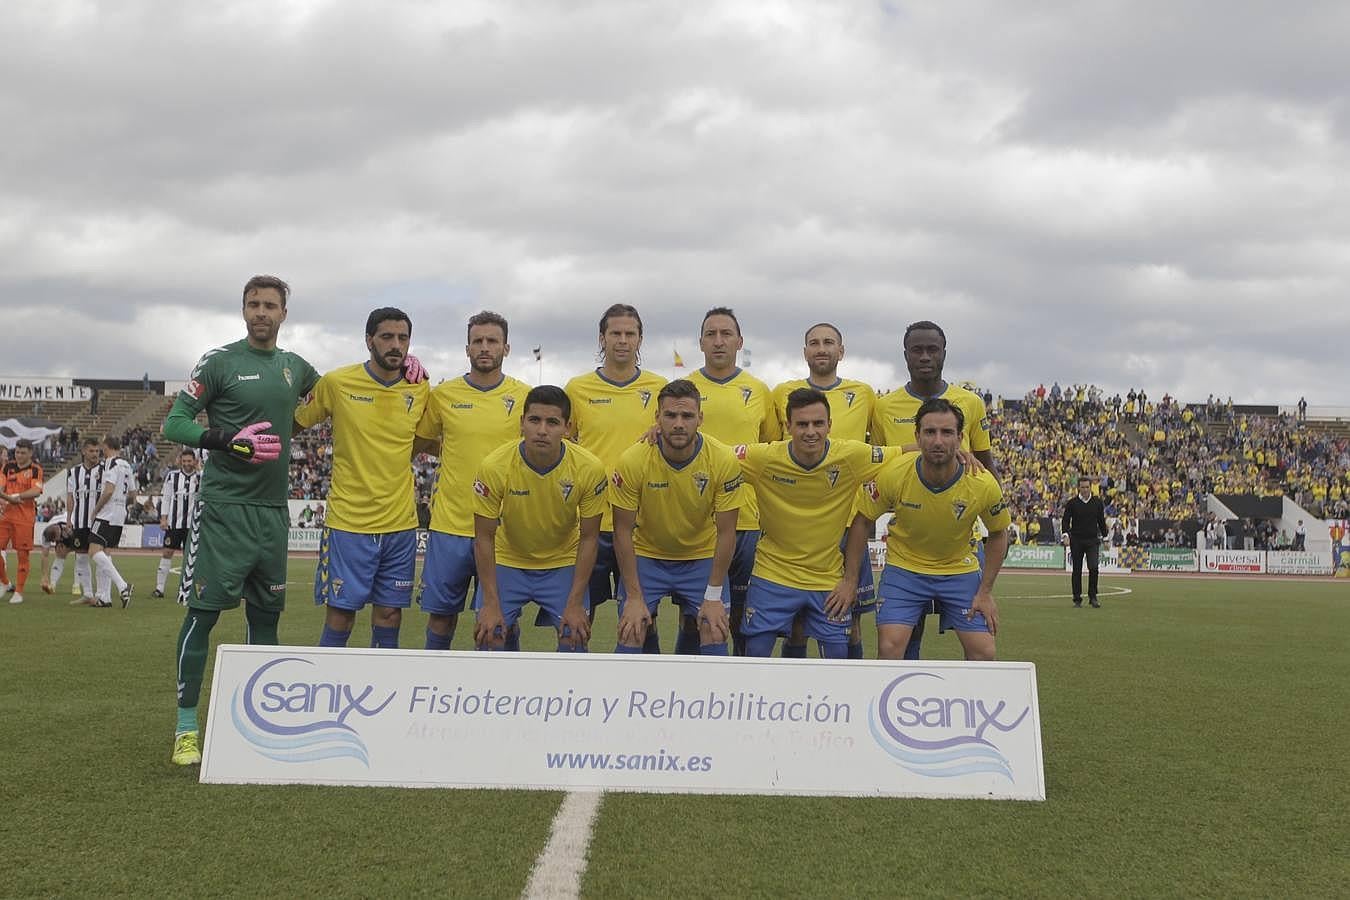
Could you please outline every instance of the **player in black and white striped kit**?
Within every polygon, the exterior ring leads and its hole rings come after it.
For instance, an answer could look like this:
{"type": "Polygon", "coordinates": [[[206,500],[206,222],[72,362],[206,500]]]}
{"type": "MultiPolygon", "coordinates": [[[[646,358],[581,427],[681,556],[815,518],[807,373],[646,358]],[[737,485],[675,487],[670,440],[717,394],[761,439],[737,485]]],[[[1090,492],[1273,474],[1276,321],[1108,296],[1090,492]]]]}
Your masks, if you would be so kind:
{"type": "MultiPolygon", "coordinates": [[[[91,529],[93,525],[93,510],[99,498],[102,488],[104,469],[99,441],[92,437],[85,437],[81,447],[81,462],[70,468],[67,473],[66,505],[68,520],[73,530],[68,542],[76,554],[74,575],[76,590],[81,598],[72,602],[77,605],[93,605],[95,601],[89,554],[91,529]]],[[[64,560],[58,557],[51,570],[48,584],[44,584],[44,590],[50,587],[49,593],[54,593],[64,566],[64,560]]]]}
{"type": "Polygon", "coordinates": [[[123,578],[106,551],[118,547],[127,512],[126,501],[135,485],[135,475],[129,463],[120,457],[121,439],[114,435],[107,435],[103,440],[104,462],[103,486],[94,510],[94,525],[90,532],[91,560],[96,572],[96,607],[111,607],[111,588],[114,583],[118,589],[123,608],[129,607],[132,597],[132,585],[123,578]]]}
{"type": "Polygon", "coordinates": [[[196,450],[184,447],[179,454],[179,468],[168,473],[164,480],[160,506],[160,524],[164,532],[163,548],[156,576],[156,587],[152,595],[157,598],[163,598],[173,554],[186,546],[201,478],[196,450]]]}

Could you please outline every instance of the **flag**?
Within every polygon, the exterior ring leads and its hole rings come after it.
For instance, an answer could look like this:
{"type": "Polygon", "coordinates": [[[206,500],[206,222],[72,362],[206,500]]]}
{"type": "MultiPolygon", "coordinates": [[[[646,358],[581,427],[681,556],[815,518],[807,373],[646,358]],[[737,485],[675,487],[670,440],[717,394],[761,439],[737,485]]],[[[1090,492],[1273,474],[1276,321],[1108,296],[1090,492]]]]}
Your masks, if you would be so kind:
{"type": "Polygon", "coordinates": [[[748,349],[743,349],[741,356],[741,365],[747,368],[751,366],[751,351],[748,349]]]}
{"type": "Polygon", "coordinates": [[[683,368],[684,364],[682,359],[676,348],[674,351],[674,368],[683,368]]]}
{"type": "Polygon", "coordinates": [[[11,418],[0,421],[0,446],[12,449],[19,439],[28,439],[37,444],[52,436],[59,434],[62,429],[59,425],[42,419],[27,417],[11,418]]]}
{"type": "Polygon", "coordinates": [[[537,362],[542,360],[542,346],[535,346],[533,350],[534,357],[537,362]]]}

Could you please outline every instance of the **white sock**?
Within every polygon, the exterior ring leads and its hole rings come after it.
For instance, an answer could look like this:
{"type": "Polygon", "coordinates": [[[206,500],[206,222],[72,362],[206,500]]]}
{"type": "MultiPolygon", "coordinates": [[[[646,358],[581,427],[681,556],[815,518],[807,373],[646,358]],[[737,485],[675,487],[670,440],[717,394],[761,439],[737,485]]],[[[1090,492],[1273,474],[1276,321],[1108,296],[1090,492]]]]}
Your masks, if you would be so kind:
{"type": "Polygon", "coordinates": [[[156,575],[156,589],[163,594],[171,566],[171,559],[161,558],[158,567],[156,575]]]}
{"type": "Polygon", "coordinates": [[[99,594],[100,599],[110,599],[110,582],[115,585],[119,591],[125,589],[127,583],[119,573],[110,557],[106,552],[99,552],[94,557],[94,562],[103,583],[100,587],[101,590],[108,589],[103,593],[99,594]]]}
{"type": "Polygon", "coordinates": [[[65,559],[57,557],[54,561],[51,566],[49,578],[49,584],[54,592],[64,571],[65,559]]]}
{"type": "Polygon", "coordinates": [[[75,576],[77,584],[81,590],[83,596],[88,597],[93,595],[93,588],[88,554],[77,554],[75,569],[75,576]]]}

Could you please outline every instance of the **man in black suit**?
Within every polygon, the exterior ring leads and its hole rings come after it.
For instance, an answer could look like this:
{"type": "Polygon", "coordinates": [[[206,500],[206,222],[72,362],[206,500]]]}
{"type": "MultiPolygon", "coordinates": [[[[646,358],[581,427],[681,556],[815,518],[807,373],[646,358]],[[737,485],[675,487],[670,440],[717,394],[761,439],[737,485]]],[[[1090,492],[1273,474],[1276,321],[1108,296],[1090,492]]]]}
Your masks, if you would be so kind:
{"type": "Polygon", "coordinates": [[[1089,571],[1088,592],[1089,603],[1094,608],[1100,608],[1098,596],[1099,552],[1101,540],[1108,535],[1103,503],[1100,498],[1091,494],[1091,479],[1082,476],[1078,482],[1078,494],[1067,502],[1062,519],[1062,539],[1069,546],[1072,563],[1072,586],[1074,607],[1082,607],[1082,573],[1083,561],[1086,556],[1089,571]]]}

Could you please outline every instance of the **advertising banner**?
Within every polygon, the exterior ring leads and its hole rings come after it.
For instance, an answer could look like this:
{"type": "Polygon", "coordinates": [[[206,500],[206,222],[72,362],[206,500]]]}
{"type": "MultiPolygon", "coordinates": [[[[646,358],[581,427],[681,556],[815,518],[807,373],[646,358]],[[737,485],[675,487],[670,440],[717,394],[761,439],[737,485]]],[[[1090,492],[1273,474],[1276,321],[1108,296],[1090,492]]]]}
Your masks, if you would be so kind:
{"type": "Polygon", "coordinates": [[[156,549],[162,549],[163,545],[164,533],[163,529],[157,524],[150,524],[142,526],[141,540],[139,546],[143,548],[156,549]]]}
{"type": "Polygon", "coordinates": [[[1200,568],[1202,572],[1242,573],[1257,574],[1266,572],[1265,561],[1266,553],[1262,551],[1246,550],[1206,550],[1201,552],[1200,568]]]}
{"type": "Polygon", "coordinates": [[[792,660],[663,656],[635,658],[610,654],[486,653],[223,645],[217,654],[200,781],[216,783],[280,783],[792,795],[901,796],[1045,800],[1045,787],[1035,667],[1024,662],[911,662],[792,660]]]}
{"type": "Polygon", "coordinates": [[[318,552],[323,529],[290,527],[288,541],[288,550],[294,552],[318,552]]]}
{"type": "Polygon", "coordinates": [[[0,400],[26,402],[56,402],[87,401],[91,399],[92,389],[86,386],[76,386],[69,382],[63,382],[47,379],[18,380],[12,379],[0,380],[0,400]]]}
{"type": "Polygon", "coordinates": [[[1147,550],[1146,569],[1153,571],[1176,571],[1195,572],[1198,568],[1197,550],[1187,548],[1172,548],[1152,547],[1147,550]]]}
{"type": "Polygon", "coordinates": [[[1011,545],[1008,549],[1008,554],[1004,561],[1003,567],[1024,568],[1063,569],[1065,562],[1065,549],[1059,545],[1011,545]]]}
{"type": "Polygon", "coordinates": [[[1267,555],[1266,572],[1273,574],[1306,575],[1314,576],[1333,574],[1333,559],[1331,553],[1314,552],[1270,551],[1267,555]]]}

